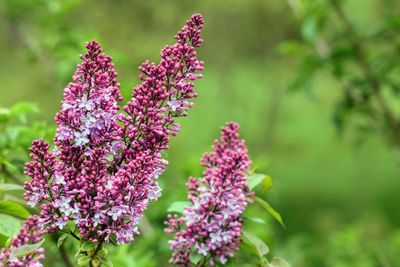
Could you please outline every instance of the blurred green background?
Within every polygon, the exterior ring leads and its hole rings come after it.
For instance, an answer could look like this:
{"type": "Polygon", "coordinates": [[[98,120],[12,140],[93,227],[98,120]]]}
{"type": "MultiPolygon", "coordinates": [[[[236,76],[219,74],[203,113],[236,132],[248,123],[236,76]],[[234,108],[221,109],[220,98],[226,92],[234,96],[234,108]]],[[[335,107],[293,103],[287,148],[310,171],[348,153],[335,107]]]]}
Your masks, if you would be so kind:
{"type": "MultiPolygon", "coordinates": [[[[113,251],[114,266],[168,266],[169,251],[167,243],[169,236],[162,233],[167,208],[171,202],[187,198],[185,184],[189,175],[198,176],[202,170],[199,165],[201,154],[209,149],[214,139],[218,137],[220,128],[227,120],[241,123],[241,135],[247,142],[254,167],[274,178],[274,188],[266,193],[258,192],[282,213],[286,226],[286,230],[256,207],[248,211],[266,219],[268,224],[247,223],[270,246],[272,255],[282,256],[296,267],[317,266],[353,267],[384,266],[400,266],[400,217],[399,208],[400,168],[396,152],[375,134],[361,135],[350,127],[340,136],[332,121],[332,113],[340,93],[337,83],[328,75],[320,75],[314,81],[313,88],[293,92],[289,90],[291,81],[298,71],[298,58],[280,54],[278,49],[283,41],[301,39],[300,26],[290,7],[292,1],[274,0],[170,0],[166,1],[98,0],[0,0],[0,71],[1,89],[0,106],[8,107],[20,101],[35,102],[40,110],[30,120],[46,121],[49,128],[55,128],[53,118],[60,106],[63,90],[72,75],[85,42],[95,38],[102,44],[105,52],[113,57],[119,75],[125,102],[138,81],[138,66],[145,60],[158,61],[159,50],[166,44],[171,44],[175,33],[193,13],[200,12],[205,16],[204,44],[199,51],[199,56],[205,63],[204,78],[197,83],[198,97],[189,117],[181,120],[181,133],[172,142],[168,156],[170,163],[167,171],[160,180],[164,195],[147,210],[143,231],[132,246],[124,246],[113,251]]],[[[368,28],[381,18],[384,8],[393,3],[393,8],[400,8],[394,1],[368,0],[348,0],[344,7],[350,18],[361,27],[368,28]]],[[[49,247],[47,266],[64,266],[56,262],[55,248],[49,247]]]]}

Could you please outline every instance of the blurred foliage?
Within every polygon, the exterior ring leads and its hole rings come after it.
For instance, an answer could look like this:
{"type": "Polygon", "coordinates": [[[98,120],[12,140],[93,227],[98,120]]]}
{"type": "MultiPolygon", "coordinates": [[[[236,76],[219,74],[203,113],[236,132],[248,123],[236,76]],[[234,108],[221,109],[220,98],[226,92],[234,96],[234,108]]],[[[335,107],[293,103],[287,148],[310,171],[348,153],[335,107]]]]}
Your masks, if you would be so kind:
{"type": "Polygon", "coordinates": [[[334,114],[334,122],[340,131],[348,124],[352,124],[361,133],[376,131],[382,135],[391,146],[400,147],[400,131],[399,104],[400,82],[399,78],[400,68],[396,62],[400,55],[400,19],[395,11],[400,6],[393,1],[386,1],[386,6],[381,12],[380,17],[371,25],[367,24],[357,25],[349,14],[350,10],[346,9],[346,1],[338,0],[291,0],[291,6],[300,22],[301,41],[293,41],[285,42],[280,48],[281,52],[290,53],[302,57],[296,79],[292,85],[292,89],[305,88],[310,91],[316,75],[329,73],[335,80],[342,93],[341,99],[337,102],[334,114]]]}
{"type": "MultiPolygon", "coordinates": [[[[113,56],[122,83],[124,99],[128,99],[132,87],[136,84],[137,68],[145,59],[156,60],[160,47],[172,41],[170,37],[192,13],[202,12],[206,20],[204,47],[198,53],[206,63],[204,78],[199,84],[199,97],[189,119],[182,121],[182,132],[172,142],[168,157],[171,165],[160,181],[163,191],[163,197],[150,206],[141,227],[141,234],[132,245],[108,248],[115,266],[169,266],[170,251],[167,242],[170,237],[163,233],[163,225],[170,203],[186,198],[185,182],[188,176],[199,176],[202,170],[197,161],[218,134],[219,127],[231,119],[241,123],[241,135],[246,139],[254,166],[274,177],[274,189],[266,195],[257,187],[257,194],[268,201],[281,212],[286,228],[282,228],[256,204],[246,210],[246,216],[259,218],[254,221],[246,220],[245,228],[266,242],[275,256],[284,258],[297,267],[398,266],[400,216],[398,209],[399,168],[381,141],[398,146],[398,96],[399,20],[399,1],[392,0],[349,0],[345,1],[303,0],[272,1],[210,0],[133,1],[129,0],[2,0],[0,4],[0,78],[2,82],[0,105],[9,107],[0,109],[0,156],[6,169],[14,176],[23,180],[22,171],[32,139],[42,136],[51,141],[54,114],[58,110],[63,88],[70,79],[86,41],[96,38],[104,45],[105,52],[113,56]],[[41,113],[30,114],[38,109],[32,107],[19,114],[12,112],[21,100],[37,103],[41,113]],[[335,125],[347,132],[340,139],[329,123],[333,112],[335,125]],[[286,91],[290,85],[293,89],[305,89],[306,96],[286,91]],[[372,131],[381,133],[377,135],[364,134],[372,131]],[[366,74],[365,63],[372,73],[366,74]],[[288,81],[296,74],[294,84],[288,81]],[[380,90],[374,89],[378,81],[380,90]]],[[[56,242],[46,242],[46,266],[65,266],[57,249],[56,242]]],[[[237,255],[237,265],[244,266],[253,260],[244,247],[237,255]]],[[[22,191],[10,191],[1,195],[8,200],[22,199],[22,191]]],[[[63,246],[65,252],[78,250],[73,240],[66,239],[63,246]]],[[[0,179],[8,183],[13,182],[10,174],[0,172],[0,179]]]]}

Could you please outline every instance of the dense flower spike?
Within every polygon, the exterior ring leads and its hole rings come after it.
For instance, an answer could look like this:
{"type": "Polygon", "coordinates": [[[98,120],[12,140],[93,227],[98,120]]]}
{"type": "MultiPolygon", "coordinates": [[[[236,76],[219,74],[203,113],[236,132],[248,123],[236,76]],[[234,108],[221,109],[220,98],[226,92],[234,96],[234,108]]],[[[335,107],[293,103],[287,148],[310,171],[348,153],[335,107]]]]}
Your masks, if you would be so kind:
{"type": "Polygon", "coordinates": [[[42,239],[42,231],[38,224],[39,218],[36,216],[31,216],[24,224],[19,234],[15,236],[12,240],[9,249],[2,248],[0,255],[0,266],[17,267],[39,267],[43,266],[40,262],[40,260],[44,259],[44,248],[39,248],[29,254],[17,257],[17,255],[13,255],[14,250],[24,245],[30,245],[39,243],[42,239]]]}
{"type": "Polygon", "coordinates": [[[216,140],[211,153],[203,154],[202,165],[206,168],[201,179],[190,178],[187,185],[189,192],[188,198],[192,205],[186,207],[181,218],[176,215],[168,217],[166,233],[175,233],[175,238],[169,242],[173,251],[172,262],[180,266],[191,266],[190,255],[194,253],[204,256],[203,266],[212,266],[217,262],[225,265],[228,257],[232,257],[234,251],[238,250],[237,245],[240,241],[242,226],[242,220],[241,215],[245,209],[253,193],[249,191],[246,180],[246,176],[250,163],[244,141],[239,139],[239,125],[234,123],[228,123],[222,130],[221,140],[216,140]]]}
{"type": "Polygon", "coordinates": [[[109,242],[112,237],[119,243],[131,242],[138,233],[137,225],[149,202],[156,200],[160,195],[161,191],[156,180],[163,172],[168,162],[162,159],[161,152],[167,149],[170,136],[176,135],[180,126],[173,121],[175,117],[187,116],[187,110],[194,105],[190,102],[195,96],[193,81],[202,76],[197,73],[203,69],[203,63],[197,59],[195,49],[201,45],[200,33],[203,25],[202,15],[195,14],[176,36],[177,43],[162,49],[160,64],[146,62],[140,67],[142,83],[133,90],[132,97],[120,112],[118,102],[122,100],[116,79],[117,75],[111,62],[111,58],[103,54],[99,44],[95,40],[87,44],[87,53],[82,56],[83,62],[77,68],[73,80],[64,91],[64,98],[61,111],[56,115],[57,131],[54,140],[55,148],[52,152],[49,145],[41,140],[34,142],[31,149],[32,161],[26,164],[26,172],[33,180],[25,184],[25,198],[31,206],[41,204],[40,222],[48,232],[64,228],[68,221],[74,221],[82,239],[94,242],[109,242]]]}

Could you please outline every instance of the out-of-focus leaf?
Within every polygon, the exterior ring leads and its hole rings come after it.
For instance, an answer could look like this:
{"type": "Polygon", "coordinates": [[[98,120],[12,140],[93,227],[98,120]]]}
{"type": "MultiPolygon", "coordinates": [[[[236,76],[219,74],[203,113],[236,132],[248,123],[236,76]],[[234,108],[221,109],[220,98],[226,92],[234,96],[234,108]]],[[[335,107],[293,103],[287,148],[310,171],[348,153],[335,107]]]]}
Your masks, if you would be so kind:
{"type": "Polygon", "coordinates": [[[282,217],[279,212],[278,212],[268,203],[260,198],[256,197],[253,197],[253,198],[255,201],[256,202],[268,211],[284,228],[285,226],[282,217]]]}
{"type": "Polygon", "coordinates": [[[26,102],[19,102],[10,108],[10,114],[12,117],[16,117],[30,113],[34,113],[39,112],[39,111],[38,107],[34,104],[26,102]]]}
{"type": "Polygon", "coordinates": [[[318,22],[317,18],[313,16],[310,16],[306,18],[302,24],[301,29],[302,36],[305,40],[310,41],[316,40],[314,39],[316,38],[318,31],[318,22]]]}
{"type": "Polygon", "coordinates": [[[291,265],[286,261],[280,258],[275,257],[268,265],[268,267],[291,267],[291,265]]]}
{"type": "Polygon", "coordinates": [[[191,206],[192,204],[190,202],[186,201],[176,201],[178,202],[173,202],[167,210],[167,212],[171,212],[182,213],[184,211],[184,207],[187,206],[191,206]]]}
{"type": "Polygon", "coordinates": [[[2,183],[0,183],[0,192],[11,191],[25,190],[24,189],[22,186],[14,184],[2,183]]]}
{"type": "Polygon", "coordinates": [[[9,237],[13,236],[18,233],[20,229],[22,226],[22,221],[9,215],[4,214],[0,214],[0,234],[2,234],[9,237]]]}
{"type": "Polygon", "coordinates": [[[10,118],[10,110],[5,108],[0,108],[0,123],[2,123],[7,122],[10,118]]]}
{"type": "Polygon", "coordinates": [[[0,214],[7,214],[17,218],[23,219],[23,220],[27,219],[30,215],[30,213],[20,204],[16,202],[9,200],[2,200],[4,201],[0,201],[0,214]]]}
{"type": "Polygon", "coordinates": [[[269,253],[269,249],[267,245],[260,239],[256,236],[246,231],[243,231],[242,238],[243,242],[247,244],[253,248],[255,253],[261,258],[262,258],[269,253]]]}
{"type": "Polygon", "coordinates": [[[304,53],[306,49],[305,45],[302,43],[298,41],[286,41],[279,45],[277,49],[280,54],[288,55],[286,54],[295,55],[300,55],[304,53]]]}
{"type": "Polygon", "coordinates": [[[25,245],[13,249],[11,257],[22,257],[32,253],[39,248],[43,244],[44,240],[43,238],[43,240],[35,244],[25,245]]]}

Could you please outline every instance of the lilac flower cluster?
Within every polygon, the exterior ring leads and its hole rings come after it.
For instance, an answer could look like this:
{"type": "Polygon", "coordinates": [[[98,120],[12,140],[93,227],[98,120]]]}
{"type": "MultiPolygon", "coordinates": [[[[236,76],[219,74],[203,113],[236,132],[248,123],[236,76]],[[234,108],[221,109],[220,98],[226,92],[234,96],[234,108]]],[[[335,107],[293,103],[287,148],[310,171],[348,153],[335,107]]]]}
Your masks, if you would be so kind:
{"type": "Polygon", "coordinates": [[[18,234],[12,239],[10,247],[8,249],[2,248],[0,252],[0,266],[17,267],[40,267],[44,266],[40,262],[40,260],[44,259],[44,248],[39,248],[29,254],[18,257],[12,253],[18,248],[24,245],[29,245],[36,244],[42,240],[42,231],[38,225],[39,218],[36,216],[31,216],[24,224],[19,234],[18,234]]]}
{"type": "Polygon", "coordinates": [[[87,53],[82,56],[83,62],[77,68],[73,80],[64,91],[64,98],[61,111],[56,115],[57,131],[54,139],[55,149],[50,151],[50,145],[42,140],[34,141],[31,150],[32,161],[26,164],[25,172],[33,179],[25,185],[25,198],[31,206],[41,204],[40,223],[48,233],[64,228],[68,221],[74,221],[82,239],[94,242],[110,242],[110,238],[115,238],[118,243],[130,243],[138,233],[137,225],[149,203],[160,197],[161,191],[156,180],[163,172],[168,162],[162,158],[161,152],[168,149],[169,137],[177,134],[179,127],[174,118],[184,116],[193,105],[190,101],[196,96],[193,81],[202,77],[199,73],[203,68],[203,62],[197,59],[195,50],[203,43],[200,34],[204,22],[201,15],[195,13],[175,37],[177,43],[161,49],[161,60],[158,64],[146,62],[139,68],[141,84],[134,88],[131,99],[121,110],[118,104],[122,99],[116,79],[117,74],[109,56],[103,54],[99,44],[95,40],[87,44],[87,53]]]}
{"type": "Polygon", "coordinates": [[[239,139],[239,125],[234,123],[228,123],[222,130],[221,140],[216,140],[212,148],[214,152],[203,154],[202,165],[206,168],[201,179],[190,178],[187,185],[189,192],[188,198],[193,206],[186,206],[182,217],[169,215],[165,224],[169,227],[164,230],[168,233],[175,233],[174,239],[170,241],[170,246],[174,251],[171,261],[180,266],[191,266],[190,255],[194,253],[203,256],[203,261],[200,266],[214,266],[216,262],[223,264],[227,263],[227,258],[233,256],[233,251],[239,250],[237,245],[240,241],[242,226],[242,220],[241,215],[244,211],[253,193],[249,191],[246,180],[246,176],[250,163],[244,141],[239,139]]]}

